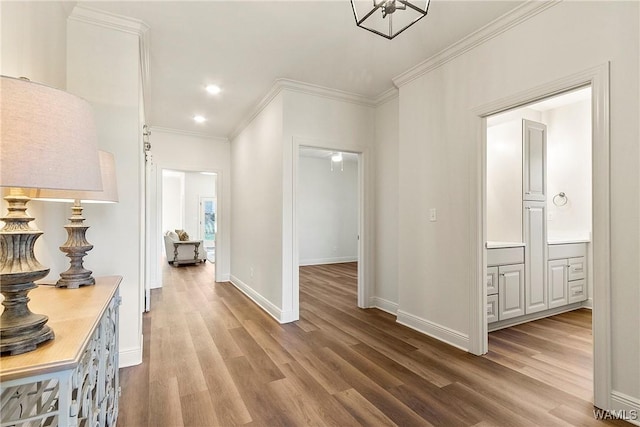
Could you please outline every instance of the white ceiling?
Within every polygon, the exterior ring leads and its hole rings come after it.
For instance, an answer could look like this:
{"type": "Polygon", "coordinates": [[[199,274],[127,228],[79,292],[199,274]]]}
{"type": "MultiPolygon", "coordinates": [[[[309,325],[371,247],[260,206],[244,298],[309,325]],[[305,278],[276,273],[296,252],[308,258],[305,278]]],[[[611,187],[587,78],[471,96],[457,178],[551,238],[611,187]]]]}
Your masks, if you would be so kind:
{"type": "Polygon", "coordinates": [[[432,1],[427,16],[393,40],[388,40],[356,27],[349,0],[299,1],[235,1],[164,1],[82,2],[86,6],[142,20],[149,26],[149,97],[146,101],[147,122],[150,126],[169,128],[221,137],[227,137],[269,90],[276,79],[284,78],[346,91],[373,98],[392,88],[392,78],[480,28],[519,5],[522,1],[432,1]],[[221,85],[223,92],[216,96],[206,94],[204,86],[211,83],[221,85]],[[192,119],[195,114],[206,116],[207,122],[198,125],[192,119]]]}

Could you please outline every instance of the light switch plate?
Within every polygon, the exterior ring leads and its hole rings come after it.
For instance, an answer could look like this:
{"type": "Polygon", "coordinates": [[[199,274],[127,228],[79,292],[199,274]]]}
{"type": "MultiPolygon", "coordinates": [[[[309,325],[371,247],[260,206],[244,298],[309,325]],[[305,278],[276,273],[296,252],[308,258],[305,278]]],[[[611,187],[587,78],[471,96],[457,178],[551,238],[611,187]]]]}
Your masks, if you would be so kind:
{"type": "Polygon", "coordinates": [[[431,208],[429,211],[429,219],[432,223],[433,222],[437,221],[437,213],[436,208],[431,208]]]}

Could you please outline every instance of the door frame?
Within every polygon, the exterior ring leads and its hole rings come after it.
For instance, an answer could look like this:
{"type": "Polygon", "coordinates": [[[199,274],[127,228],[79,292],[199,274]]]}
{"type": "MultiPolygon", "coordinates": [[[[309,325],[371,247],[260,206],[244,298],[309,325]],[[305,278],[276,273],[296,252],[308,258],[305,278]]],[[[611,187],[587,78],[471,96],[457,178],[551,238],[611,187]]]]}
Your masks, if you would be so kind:
{"type": "Polygon", "coordinates": [[[358,155],[358,233],[359,237],[358,246],[358,291],[357,306],[361,308],[370,308],[370,281],[371,275],[370,271],[372,264],[370,257],[373,252],[371,246],[371,234],[372,218],[370,213],[373,209],[368,209],[366,205],[371,204],[371,179],[369,175],[369,168],[370,156],[368,148],[329,140],[303,137],[293,137],[292,164],[292,176],[291,249],[291,253],[286,258],[290,259],[291,271],[291,286],[290,293],[286,288],[286,283],[283,292],[283,300],[286,295],[291,295],[292,311],[292,319],[288,321],[299,319],[299,246],[298,223],[298,186],[299,152],[301,146],[326,150],[353,153],[358,155]]]}
{"type": "MultiPolygon", "coordinates": [[[[216,268],[214,281],[219,282],[226,281],[222,274],[218,261],[220,252],[217,243],[221,241],[226,231],[222,225],[223,215],[223,207],[224,199],[221,192],[222,188],[223,174],[221,170],[215,169],[189,169],[178,167],[174,167],[169,164],[163,163],[156,165],[156,170],[153,179],[155,179],[156,197],[156,205],[155,209],[156,217],[156,229],[154,234],[157,238],[156,251],[154,255],[156,262],[156,275],[158,287],[163,287],[162,270],[162,255],[164,250],[164,246],[162,224],[162,213],[163,189],[162,170],[169,170],[188,173],[195,173],[204,172],[216,175],[216,183],[215,187],[216,193],[216,206],[217,210],[216,221],[219,221],[218,226],[218,231],[216,235],[216,239],[221,239],[216,241],[216,250],[214,256],[216,268]]],[[[153,239],[150,236],[148,240],[153,239]]]]}
{"type": "Polygon", "coordinates": [[[473,110],[478,141],[472,154],[475,173],[471,174],[472,196],[470,218],[471,240],[471,273],[472,280],[470,292],[470,321],[469,334],[470,352],[477,355],[485,354],[488,350],[488,333],[487,329],[486,296],[487,253],[485,245],[487,228],[486,211],[486,137],[487,117],[502,112],[516,108],[581,87],[591,86],[592,92],[591,104],[592,124],[592,199],[593,227],[592,231],[593,267],[593,313],[594,405],[601,408],[611,408],[611,340],[609,332],[611,325],[611,314],[610,215],[610,196],[609,73],[609,62],[484,105],[473,110]]]}

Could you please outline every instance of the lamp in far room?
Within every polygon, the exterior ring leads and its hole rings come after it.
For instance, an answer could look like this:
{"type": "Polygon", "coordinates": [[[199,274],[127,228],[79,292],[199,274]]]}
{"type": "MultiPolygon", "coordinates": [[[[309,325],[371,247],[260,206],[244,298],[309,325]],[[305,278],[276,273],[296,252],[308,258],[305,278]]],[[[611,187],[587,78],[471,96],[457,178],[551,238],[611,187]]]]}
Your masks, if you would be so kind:
{"type": "Polygon", "coordinates": [[[92,276],[92,271],[85,269],[83,265],[83,259],[93,247],[86,239],[86,230],[90,227],[83,224],[85,219],[82,215],[83,208],[81,203],[114,203],[118,202],[115,162],[113,154],[103,151],[99,151],[100,167],[103,187],[102,191],[43,190],[37,190],[33,192],[32,198],[36,199],[68,202],[73,201],[72,214],[69,219],[70,223],[65,226],[68,234],[67,241],[60,248],[70,259],[70,268],[64,272],[60,273],[60,279],[56,282],[57,287],[77,288],[86,285],[95,285],[95,280],[92,276]]]}
{"type": "Polygon", "coordinates": [[[0,292],[4,297],[3,303],[4,310],[0,318],[0,352],[13,355],[35,350],[37,345],[54,338],[54,332],[46,324],[49,318],[45,315],[32,313],[28,306],[28,292],[38,286],[34,282],[45,277],[50,270],[38,262],[34,254],[34,243],[43,232],[32,228],[29,224],[34,218],[27,215],[27,204],[30,199],[22,188],[38,189],[42,188],[96,190],[102,189],[98,158],[97,137],[91,106],[85,100],[60,90],[26,80],[0,76],[0,187],[10,187],[9,194],[4,198],[8,204],[8,214],[1,219],[5,225],[0,231],[0,292]]]}
{"type": "Polygon", "coordinates": [[[391,40],[404,31],[427,14],[430,0],[351,0],[352,7],[357,26],[391,40]]]}

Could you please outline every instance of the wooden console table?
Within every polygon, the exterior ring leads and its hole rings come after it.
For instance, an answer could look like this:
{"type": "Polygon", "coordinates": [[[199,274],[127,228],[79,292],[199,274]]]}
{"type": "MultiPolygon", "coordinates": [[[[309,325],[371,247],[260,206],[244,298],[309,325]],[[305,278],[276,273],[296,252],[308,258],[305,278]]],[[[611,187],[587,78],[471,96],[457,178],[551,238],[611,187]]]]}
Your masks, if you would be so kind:
{"type": "Polygon", "coordinates": [[[55,332],[55,339],[40,345],[35,351],[13,356],[1,356],[0,361],[0,426],[27,425],[76,426],[115,426],[118,412],[119,383],[118,374],[118,307],[120,303],[118,288],[122,278],[118,276],[96,277],[96,284],[75,289],[57,288],[53,286],[41,285],[29,293],[30,301],[29,306],[33,312],[48,315],[48,324],[55,332]]]}
{"type": "Polygon", "coordinates": [[[193,261],[187,259],[179,260],[179,247],[184,246],[190,245],[194,245],[194,253],[193,262],[198,263],[200,262],[199,253],[199,248],[202,241],[194,241],[190,240],[186,241],[173,241],[174,251],[174,258],[171,262],[175,267],[181,263],[189,263],[193,261]]]}

